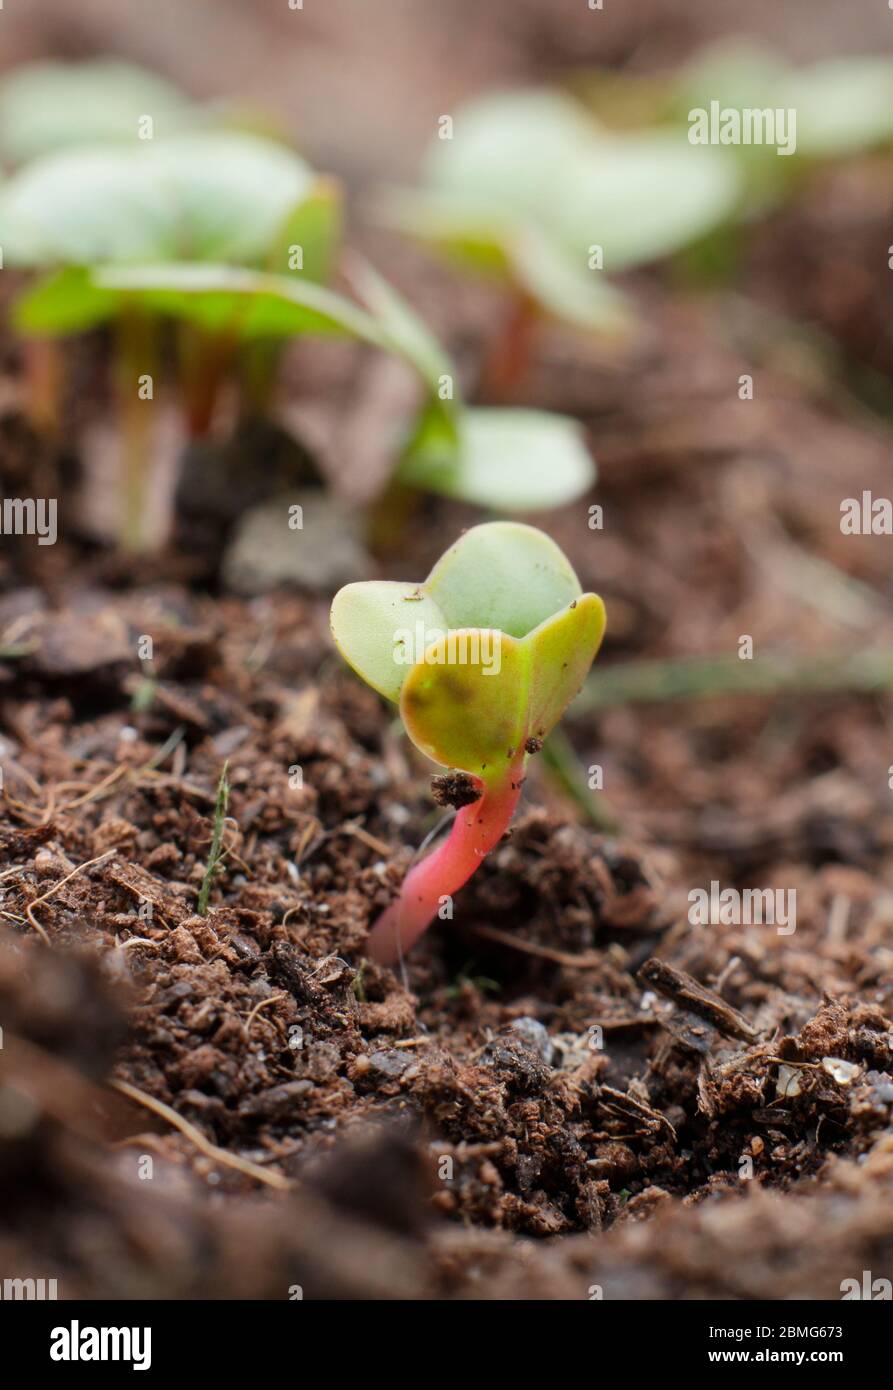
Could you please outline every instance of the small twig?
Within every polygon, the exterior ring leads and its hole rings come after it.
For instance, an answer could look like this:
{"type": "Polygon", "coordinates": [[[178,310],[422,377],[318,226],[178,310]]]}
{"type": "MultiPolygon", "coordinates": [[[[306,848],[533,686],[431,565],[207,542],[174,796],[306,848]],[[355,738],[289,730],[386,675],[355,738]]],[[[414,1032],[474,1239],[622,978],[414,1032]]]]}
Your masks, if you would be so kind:
{"type": "Polygon", "coordinates": [[[249,1160],[227,1152],[211,1142],[193,1125],[167,1104],[151,1096],[129,1083],[113,1078],[107,1084],[137,1103],[163,1118],[193,1143],[197,1149],[216,1162],[235,1169],[252,1178],[280,1190],[290,1190],[292,1184],[278,1172],[267,1170],[249,1160]]]}
{"type": "Polygon", "coordinates": [[[848,895],[837,893],[832,899],[829,909],[826,933],[827,940],[835,944],[840,944],[846,939],[850,910],[852,906],[852,900],[848,895]]]}
{"type": "Polygon", "coordinates": [[[669,1119],[661,1112],[628,1094],[610,1086],[603,1084],[599,1087],[598,1101],[611,1113],[626,1119],[640,1120],[645,1124],[647,1132],[666,1126],[675,1140],[677,1132],[669,1119]]]}
{"type": "Polygon", "coordinates": [[[726,984],[735,970],[741,963],[741,958],[735,955],[728,960],[716,980],[714,985],[714,989],[718,996],[722,994],[726,984]]]}
{"type": "Polygon", "coordinates": [[[702,1018],[724,1035],[750,1042],[756,1041],[759,1035],[741,1013],[723,1000],[714,992],[707,989],[691,976],[652,956],[639,968],[638,977],[642,982],[679,1006],[702,1018]]]}
{"type": "Polygon", "coordinates": [[[568,968],[593,968],[603,964],[603,958],[598,952],[588,952],[578,955],[565,952],[558,949],[540,945],[495,928],[480,926],[473,929],[475,934],[516,950],[545,959],[568,968]]]}
{"type": "Polygon", "coordinates": [[[271,1005],[289,997],[287,993],[280,991],[261,1001],[253,1007],[249,1014],[244,1021],[244,1025],[246,1032],[250,1030],[251,1024],[261,1011],[271,1005]]]}
{"type": "Polygon", "coordinates": [[[60,808],[60,812],[66,812],[85,804],[97,797],[105,790],[109,788],[122,776],[129,770],[127,764],[119,764],[98,783],[81,796],[65,804],[60,808]]]}
{"type": "Polygon", "coordinates": [[[355,838],[385,858],[390,858],[393,852],[391,847],[381,840],[372,835],[356,822],[348,822],[331,833],[334,835],[345,834],[355,838]]]}
{"type": "Polygon", "coordinates": [[[176,748],[181,742],[185,734],[185,725],[178,725],[172,732],[164,743],[137,771],[136,775],[139,776],[146,772],[155,770],[176,748]]]}

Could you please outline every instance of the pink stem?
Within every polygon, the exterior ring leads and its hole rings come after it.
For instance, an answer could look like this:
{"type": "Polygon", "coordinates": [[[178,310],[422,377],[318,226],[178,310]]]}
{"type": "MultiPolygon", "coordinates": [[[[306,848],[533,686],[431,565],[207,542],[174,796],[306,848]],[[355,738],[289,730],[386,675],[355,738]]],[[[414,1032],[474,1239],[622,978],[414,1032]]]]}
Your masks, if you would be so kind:
{"type": "Polygon", "coordinates": [[[484,793],[480,799],[458,811],[449,836],[444,843],[411,869],[403,883],[400,897],[385,910],[373,928],[367,943],[367,954],[381,964],[391,964],[410,948],[427,927],[437,912],[443,897],[450,896],[464,885],[503,836],[510,822],[521,792],[524,755],[510,765],[504,777],[492,785],[484,784],[484,793]]]}

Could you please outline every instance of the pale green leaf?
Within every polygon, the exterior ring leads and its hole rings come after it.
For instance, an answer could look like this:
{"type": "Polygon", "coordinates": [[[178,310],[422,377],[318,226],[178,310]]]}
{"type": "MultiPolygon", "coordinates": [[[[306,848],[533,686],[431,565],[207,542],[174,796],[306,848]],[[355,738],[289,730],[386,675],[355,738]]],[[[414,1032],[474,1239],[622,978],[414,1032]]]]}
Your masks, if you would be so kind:
{"type": "Polygon", "coordinates": [[[681,119],[686,120],[691,109],[709,110],[710,102],[717,101],[721,108],[761,108],[775,104],[775,95],[780,82],[788,70],[788,64],[767,46],[749,39],[732,38],[724,40],[701,49],[692,61],[681,70],[674,81],[675,107],[681,119]]]}
{"type": "Polygon", "coordinates": [[[429,245],[480,272],[495,275],[508,275],[512,269],[508,248],[518,233],[518,218],[503,206],[486,199],[426,187],[419,190],[387,189],[376,197],[373,206],[380,221],[429,245]]]}
{"type": "Polygon", "coordinates": [[[264,262],[276,237],[298,205],[314,191],[315,174],[305,161],[281,144],[242,132],[215,131],[186,135],[152,143],[147,149],[145,177],[169,189],[176,216],[177,258],[257,264],[264,262]]]}
{"type": "Polygon", "coordinates": [[[94,271],[90,279],[97,288],[116,291],[124,297],[136,300],[151,311],[196,322],[208,332],[229,331],[241,339],[289,337],[305,333],[356,337],[380,346],[386,345],[379,327],[370,315],[338,293],[294,275],[279,276],[237,267],[188,262],[136,267],[111,267],[94,271]]]}
{"type": "Polygon", "coordinates": [[[303,199],[288,215],[284,225],[277,231],[267,255],[267,269],[277,273],[298,275],[302,279],[324,284],[331,276],[341,241],[343,218],[343,192],[337,180],[324,176],[316,179],[303,199]],[[292,264],[294,248],[300,250],[300,266],[296,270],[292,264]]]}
{"type": "Polygon", "coordinates": [[[385,215],[389,220],[477,266],[506,272],[548,312],[594,329],[626,330],[629,321],[622,300],[599,281],[589,265],[600,247],[603,271],[610,273],[664,257],[703,237],[735,211],[743,184],[736,160],[725,150],[691,145],[681,131],[658,129],[620,135],[603,130],[577,103],[553,93],[522,92],[479,101],[456,112],[452,139],[434,140],[425,168],[427,180],[418,194],[389,195],[385,215]]]}
{"type": "Polygon", "coordinates": [[[488,96],[459,108],[454,117],[452,138],[432,140],[424,165],[425,182],[432,188],[464,198],[476,198],[517,214],[537,216],[545,200],[553,197],[567,159],[577,149],[585,148],[599,128],[578,102],[555,91],[526,90],[488,96]]]}
{"type": "Polygon", "coordinates": [[[183,94],[157,74],[112,58],[78,63],[42,62],[26,65],[6,74],[0,83],[0,158],[17,165],[69,147],[116,142],[137,142],[142,118],[151,116],[153,138],[162,138],[188,127],[200,115],[183,94]]]}
{"type": "Polygon", "coordinates": [[[0,238],[6,266],[34,268],[161,259],[176,254],[176,214],[168,192],[155,180],[146,177],[142,148],[125,153],[114,146],[47,155],[16,173],[0,190],[0,238]]]}
{"type": "Polygon", "coordinates": [[[459,420],[458,444],[442,437],[423,436],[411,449],[400,466],[399,475],[404,482],[502,512],[531,512],[560,506],[583,494],[595,479],[595,466],[584,442],[583,429],[571,418],[545,412],[518,408],[465,408],[459,420]]]}
{"type": "Polygon", "coordinates": [[[607,281],[603,270],[589,267],[588,247],[575,255],[569,253],[558,241],[529,228],[522,228],[507,242],[507,251],[517,283],[545,310],[559,320],[605,335],[625,338],[632,334],[635,319],[634,310],[624,295],[607,281]]]}
{"type": "Polygon", "coordinates": [[[116,145],[66,151],[41,158],[16,173],[0,191],[0,240],[7,265],[30,267],[79,266],[173,260],[204,260],[261,264],[274,250],[276,238],[297,206],[313,192],[315,175],[306,163],[283,146],[252,135],[230,132],[210,132],[139,143],[131,149],[116,145]]]}
{"type": "Polygon", "coordinates": [[[604,270],[608,274],[670,255],[708,232],[734,212],[741,185],[737,164],[726,149],[690,144],[685,135],[674,130],[616,136],[596,143],[569,159],[560,196],[542,211],[550,232],[584,265],[592,247],[602,248],[604,270]]]}
{"type": "Polygon", "coordinates": [[[570,564],[556,543],[536,528],[515,522],[497,521],[469,528],[439,560],[423,586],[445,614],[450,627],[498,628],[512,636],[521,637],[576,598],[582,589],[570,564]]]}
{"type": "Polygon", "coordinates": [[[433,598],[422,590],[421,586],[393,581],[370,581],[348,584],[337,593],[331,607],[330,622],[335,643],[346,660],[371,687],[391,700],[397,700],[405,677],[412,664],[421,657],[429,644],[448,629],[446,618],[433,598]]]}
{"type": "Polygon", "coordinates": [[[893,140],[893,62],[890,58],[870,55],[854,55],[830,60],[793,72],[780,87],[774,105],[792,109],[796,112],[796,143],[798,155],[817,158],[840,158],[893,140]]]}
{"type": "Polygon", "coordinates": [[[100,287],[93,282],[88,270],[76,267],[69,267],[39,281],[17,299],[12,310],[12,321],[15,328],[26,335],[39,336],[53,336],[84,332],[114,318],[121,306],[121,298],[118,292],[100,287]]]}

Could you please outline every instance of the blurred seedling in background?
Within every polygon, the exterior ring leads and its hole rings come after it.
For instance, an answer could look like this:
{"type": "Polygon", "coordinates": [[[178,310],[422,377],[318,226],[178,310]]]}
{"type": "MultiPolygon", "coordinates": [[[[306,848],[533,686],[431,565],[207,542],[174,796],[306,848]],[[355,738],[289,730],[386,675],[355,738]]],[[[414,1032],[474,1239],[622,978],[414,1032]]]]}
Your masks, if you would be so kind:
{"type": "Polygon", "coordinates": [[[426,386],[427,397],[405,437],[396,445],[399,458],[391,483],[376,512],[380,525],[397,528],[415,491],[423,490],[461,499],[497,513],[538,512],[563,505],[582,495],[593,483],[597,472],[580,425],[570,417],[547,411],[516,407],[472,406],[463,402],[457,369],[428,327],[394,289],[366,264],[355,265],[353,287],[375,317],[390,347],[413,365],[426,386]]]}
{"type": "Polygon", "coordinates": [[[70,147],[111,142],[132,144],[141,139],[164,137],[206,124],[213,113],[192,103],[179,89],[158,74],[116,59],[102,58],[81,63],[35,62],[6,73],[0,81],[0,164],[7,169],[70,147]]]}
{"type": "Polygon", "coordinates": [[[520,796],[528,757],[538,750],[580,688],[601,643],[605,625],[604,605],[595,594],[583,594],[577,577],[561,550],[542,532],[520,523],[499,521],[471,528],[443,555],[422,585],[383,580],[351,584],[340,590],[332,603],[331,623],[335,644],[355,671],[379,693],[398,704],[406,732],[417,748],[434,762],[457,771],[450,799],[458,806],[449,837],[408,872],[398,900],[389,906],[372,929],[367,950],[377,961],[392,963],[423,933],[442,905],[465,883],[506,832],[520,796]],[[419,635],[407,655],[405,633],[419,635]]]}
{"type": "Polygon", "coordinates": [[[793,66],[769,46],[748,37],[726,39],[701,49],[689,63],[672,73],[650,76],[606,71],[576,73],[573,88],[599,121],[628,128],[661,126],[688,132],[692,112],[715,104],[720,111],[794,112],[796,138],[793,152],[780,158],[773,143],[729,143],[717,147],[737,167],[740,189],[731,222],[695,244],[687,265],[727,276],[737,257],[741,224],[750,223],[790,197],[819,168],[830,162],[889,147],[893,139],[893,59],[875,55],[848,55],[801,67],[793,66]]]}
{"type": "MultiPolygon", "coordinates": [[[[127,147],[111,145],[72,149],[40,157],[15,173],[0,191],[0,237],[6,266],[37,274],[37,282],[16,302],[12,323],[26,338],[51,340],[106,324],[112,327],[114,371],[120,410],[122,487],[121,540],[129,549],[143,549],[155,539],[146,533],[146,491],[154,451],[151,400],[158,393],[171,347],[162,325],[173,322],[176,362],[175,383],[193,437],[208,430],[220,385],[229,372],[250,370],[246,345],[264,337],[263,309],[253,284],[249,305],[220,290],[236,267],[286,266],[290,245],[302,244],[304,280],[283,279],[284,298],[296,302],[292,331],[320,321],[339,332],[350,311],[335,295],[331,303],[315,282],[325,274],[338,206],[337,189],[283,145],[238,132],[199,132],[127,147]]],[[[38,353],[36,422],[46,429],[58,422],[61,375],[38,353]]]]}
{"type": "Polygon", "coordinates": [[[635,325],[632,307],[611,278],[620,272],[668,256],[701,237],[731,214],[740,189],[735,165],[718,151],[693,148],[682,133],[671,129],[619,132],[600,126],[580,103],[555,91],[530,91],[487,97],[457,111],[448,138],[435,137],[426,157],[419,189],[394,190],[378,201],[381,218],[476,270],[499,277],[510,286],[515,306],[486,371],[489,388],[500,394],[515,388],[526,369],[535,321],[540,314],[622,341],[635,325]]]}
{"type": "Polygon", "coordinates": [[[764,46],[742,38],[707,47],[683,68],[663,76],[584,70],[573,78],[574,97],[545,89],[491,96],[459,109],[431,143],[416,190],[392,190],[377,202],[381,218],[468,267],[499,278],[509,284],[515,305],[488,363],[487,384],[500,394],[516,387],[526,368],[537,318],[544,314],[622,343],[634,326],[633,309],[612,278],[620,272],[681,254],[687,266],[727,271],[734,248],[725,245],[737,224],[773,207],[820,164],[889,145],[893,138],[893,59],[856,54],[797,69],[764,46]],[[688,138],[690,112],[714,101],[722,108],[796,111],[796,151],[781,158],[772,144],[691,145],[688,138]]]}
{"type": "MultiPolygon", "coordinates": [[[[849,55],[802,67],[792,66],[771,49],[751,40],[728,40],[702,50],[670,83],[667,94],[668,118],[687,123],[689,110],[717,101],[720,108],[790,110],[796,113],[796,148],[791,158],[801,165],[839,159],[893,142],[893,59],[871,55],[849,55]]],[[[771,146],[743,145],[724,146],[741,159],[750,160],[770,155],[783,178],[788,158],[777,159],[771,146]]]]}
{"type": "MultiPolygon", "coordinates": [[[[116,67],[107,125],[89,105],[84,112],[84,132],[107,137],[106,143],[53,149],[65,142],[49,121],[28,140],[26,112],[11,120],[10,144],[16,152],[44,151],[10,177],[0,192],[0,241],[7,266],[38,277],[14,306],[13,325],[24,335],[32,417],[44,436],[58,431],[63,374],[56,340],[107,324],[113,341],[113,373],[119,405],[120,544],[134,551],[159,545],[146,502],[158,445],[150,404],[162,384],[171,384],[193,440],[207,436],[224,388],[235,385],[240,419],[261,417],[269,408],[281,352],[287,340],[306,334],[346,336],[404,356],[422,381],[424,404],[407,440],[394,439],[404,485],[429,488],[499,509],[532,510],[560,504],[586,490],[595,472],[575,423],[537,411],[473,411],[462,406],[454,366],[426,327],[372,269],[357,262],[353,279],[361,303],[328,287],[340,259],[342,223],[340,186],[280,143],[240,131],[199,130],[128,142],[123,135],[137,108],[151,101],[156,78],[116,67]],[[137,75],[135,92],[125,100],[128,73],[137,75]]],[[[40,73],[19,92],[19,104],[30,110],[58,77],[63,94],[80,83],[74,71],[40,73]]],[[[168,116],[161,128],[198,122],[201,116],[168,94],[158,101],[168,116]]],[[[6,90],[6,110],[16,107],[6,90]]]]}

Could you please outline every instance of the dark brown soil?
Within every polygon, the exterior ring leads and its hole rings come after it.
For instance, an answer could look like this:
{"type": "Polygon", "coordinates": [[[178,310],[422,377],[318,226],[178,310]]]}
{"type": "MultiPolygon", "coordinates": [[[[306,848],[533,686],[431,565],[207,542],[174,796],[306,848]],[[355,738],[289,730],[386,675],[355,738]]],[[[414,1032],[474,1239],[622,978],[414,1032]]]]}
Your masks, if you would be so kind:
{"type": "MultiPolygon", "coordinates": [[[[280,591],[248,601],[228,595],[215,578],[224,530],[241,506],[223,486],[220,514],[161,559],[129,567],[67,528],[49,551],[18,537],[0,555],[0,1028],[0,1269],[40,1271],[68,1297],[255,1297],[433,1298],[838,1298],[845,1277],[893,1277],[893,828],[890,692],[827,691],[618,701],[569,713],[564,778],[537,748],[513,830],[397,972],[365,960],[365,937],[427,836],[476,790],[454,774],[434,779],[382,702],[343,666],[329,642],[327,598],[280,591]],[[688,893],[711,884],[796,892],[796,928],[691,924],[688,893]],[[224,845],[206,916],[197,913],[223,764],[230,786],[224,845]],[[588,775],[602,768],[605,794],[567,792],[588,775]]],[[[542,522],[608,606],[608,636],[597,668],[682,655],[735,655],[751,636],[755,659],[889,650],[893,633],[890,537],[841,535],[841,500],[889,490],[890,324],[875,302],[886,259],[860,279],[828,268],[868,259],[889,208],[865,169],[848,174],[862,201],[812,187],[756,237],[739,285],[703,292],[651,275],[630,284],[647,328],[622,360],[564,330],[543,328],[516,399],[580,416],[600,464],[597,490],[542,522]],[[604,507],[604,530],[588,528],[591,500],[604,507]],[[738,399],[743,373],[753,375],[754,399],[738,399]],[[842,211],[823,239],[828,200],[842,211]]],[[[303,346],[293,355],[286,407],[312,408],[321,439],[352,425],[358,443],[340,490],[359,492],[382,460],[384,380],[360,351],[303,346]]],[[[451,344],[474,396],[505,301],[382,239],[375,256],[451,344]]],[[[643,21],[609,17],[602,48],[522,4],[514,38],[487,22],[492,71],[528,79],[573,55],[624,60],[635,51],[643,21]]],[[[63,498],[76,462],[43,449],[22,422],[13,352],[0,391],[0,470],[5,494],[57,469],[63,498]]],[[[383,566],[417,580],[475,512],[428,498],[383,566]]],[[[656,7],[669,55],[713,25],[656,7]]],[[[104,348],[93,341],[76,349],[85,382],[104,348]]],[[[77,409],[100,409],[85,388],[77,409]]]]}
{"type": "MultiPolygon", "coordinates": [[[[282,594],[245,603],[156,581],[113,593],[90,562],[62,589],[16,587],[0,601],[4,754],[4,1025],[21,1043],[3,1053],[15,1076],[45,1075],[42,1106],[2,1150],[21,1181],[5,1187],[7,1237],[78,1293],[276,1293],[296,1281],[310,1293],[585,1296],[590,1282],[639,1296],[694,1295],[716,1286],[725,1241],[742,1255],[723,1291],[752,1294],[782,1245],[786,1273],[761,1294],[829,1296],[850,1267],[884,1272],[893,1230],[872,1217],[891,1166],[893,968],[888,948],[890,844],[886,700],[850,695],[629,705],[568,722],[582,767],[600,760],[621,840],[588,829],[536,757],[512,833],[458,898],[455,922],[438,924],[409,958],[404,979],[363,959],[364,935],[437,818],[425,772],[379,700],[343,668],[328,644],[326,602],[282,594]],[[715,878],[728,885],[797,888],[797,931],[688,925],[687,891],[715,878]],[[223,761],[231,787],[223,859],[205,918],[195,915],[223,761]],[[77,1233],[97,1221],[121,1254],[113,1290],[77,1233]],[[107,1086],[111,1078],[171,1107],[212,1149],[107,1086]],[[597,1243],[526,1246],[522,1278],[514,1239],[590,1233],[597,1243]],[[264,1275],[229,1269],[222,1251],[241,1237],[264,1275]],[[292,1186],[286,1197],[229,1164],[235,1157],[292,1186]],[[131,1251],[134,1229],[154,1232],[150,1250],[131,1251]],[[153,662],[138,661],[137,641],[152,635],[153,662]],[[111,1184],[89,1176],[113,1157],[111,1184]],[[139,1180],[147,1156],[155,1162],[153,1185],[139,1180]]],[[[857,541],[846,562],[879,607],[854,635],[778,584],[791,551],[840,561],[837,502],[857,453],[881,470],[884,438],[792,386],[743,406],[717,384],[737,371],[704,307],[677,299],[666,334],[691,333],[687,370],[701,386],[697,410],[662,384],[669,367],[655,354],[631,402],[621,380],[601,411],[602,501],[612,524],[594,542],[573,508],[551,526],[610,609],[606,665],[621,656],[731,648],[749,631],[759,647],[877,641],[887,586],[880,540],[857,541]]],[[[446,507],[434,532],[415,534],[419,564],[453,525],[446,507]]]]}

